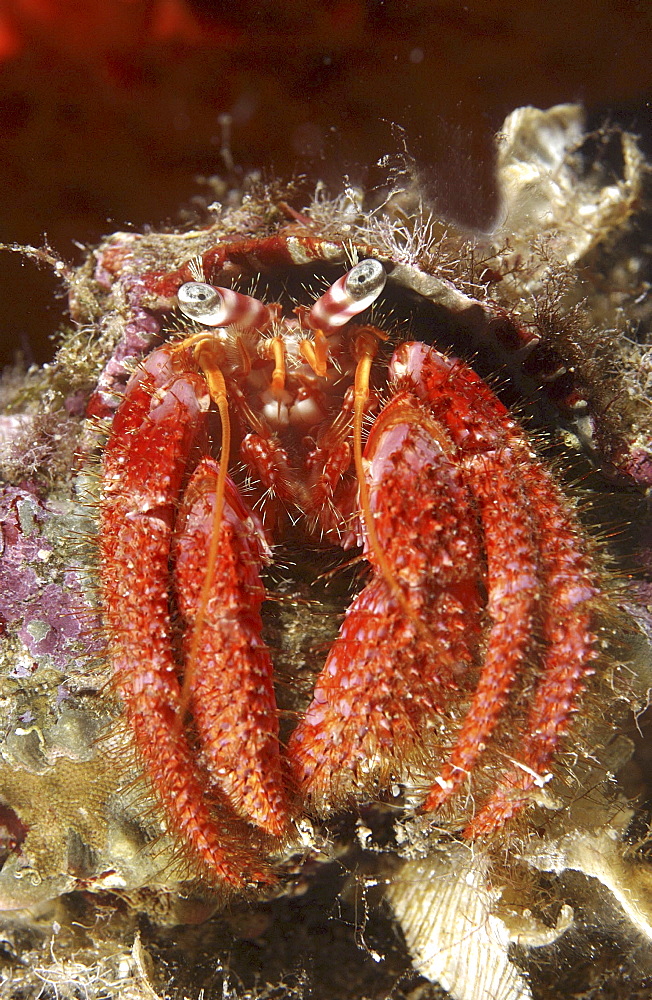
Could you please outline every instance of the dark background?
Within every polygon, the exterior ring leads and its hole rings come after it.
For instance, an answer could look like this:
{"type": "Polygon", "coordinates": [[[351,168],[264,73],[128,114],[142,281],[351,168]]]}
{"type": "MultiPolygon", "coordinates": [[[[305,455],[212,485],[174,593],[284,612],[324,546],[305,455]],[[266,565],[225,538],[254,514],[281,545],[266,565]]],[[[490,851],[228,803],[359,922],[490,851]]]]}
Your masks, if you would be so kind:
{"type": "MultiPolygon", "coordinates": [[[[421,2],[417,0],[270,0],[215,2],[199,0],[0,0],[0,241],[38,244],[46,237],[61,256],[79,262],[84,252],[75,243],[92,244],[116,228],[173,222],[180,207],[202,191],[195,178],[224,171],[221,116],[231,116],[231,152],[238,170],[260,169],[265,176],[324,178],[336,192],[345,173],[355,182],[374,183],[379,158],[401,152],[404,143],[424,173],[430,197],[445,214],[475,226],[488,227],[496,209],[492,183],[494,134],[510,109],[528,103],[543,107],[566,101],[584,101],[592,124],[609,118],[640,134],[649,151],[652,126],[652,6],[648,1],[573,3],[563,0],[491,3],[421,2]]],[[[7,363],[19,348],[27,362],[47,360],[53,349],[50,338],[66,308],[51,275],[7,252],[0,257],[0,293],[4,318],[0,334],[0,363],[7,363]]]]}

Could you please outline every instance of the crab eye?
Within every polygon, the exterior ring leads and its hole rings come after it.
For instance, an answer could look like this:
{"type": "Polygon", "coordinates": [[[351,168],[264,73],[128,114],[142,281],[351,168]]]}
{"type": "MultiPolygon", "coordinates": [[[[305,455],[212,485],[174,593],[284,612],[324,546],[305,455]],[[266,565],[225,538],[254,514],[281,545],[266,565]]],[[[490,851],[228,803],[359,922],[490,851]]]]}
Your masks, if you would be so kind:
{"type": "Polygon", "coordinates": [[[349,296],[359,304],[361,300],[365,300],[365,306],[373,302],[383,289],[386,282],[386,273],[381,263],[373,259],[368,259],[359,263],[350,270],[346,276],[344,287],[349,296]]]}
{"type": "Polygon", "coordinates": [[[201,282],[188,282],[180,287],[177,294],[179,307],[182,313],[187,317],[209,326],[218,326],[224,324],[224,300],[218,289],[208,284],[201,282]]]}
{"type": "Polygon", "coordinates": [[[367,259],[359,263],[331,286],[314,304],[306,318],[308,325],[314,329],[320,329],[327,332],[329,328],[336,329],[347,323],[350,319],[363,311],[375,301],[383,290],[386,280],[386,273],[381,263],[373,259],[367,259]]]}
{"type": "Polygon", "coordinates": [[[270,317],[269,309],[258,300],[230,289],[213,286],[203,282],[190,281],[182,285],[177,292],[178,305],[182,313],[187,317],[203,325],[213,327],[224,326],[236,323],[261,330],[268,324],[270,317]]]}

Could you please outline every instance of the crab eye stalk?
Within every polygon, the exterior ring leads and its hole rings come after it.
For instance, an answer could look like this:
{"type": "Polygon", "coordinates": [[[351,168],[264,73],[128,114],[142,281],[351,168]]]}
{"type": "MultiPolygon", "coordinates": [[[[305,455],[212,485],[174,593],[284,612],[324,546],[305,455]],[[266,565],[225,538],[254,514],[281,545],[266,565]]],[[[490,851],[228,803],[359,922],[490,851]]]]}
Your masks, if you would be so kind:
{"type": "Polygon", "coordinates": [[[326,293],[316,301],[307,315],[306,320],[311,328],[326,331],[343,326],[352,318],[365,310],[379,297],[385,285],[387,275],[381,263],[374,259],[368,259],[360,262],[331,286],[326,293]]]}
{"type": "Polygon", "coordinates": [[[218,327],[236,324],[245,327],[262,330],[270,323],[270,311],[263,303],[252,297],[241,294],[231,289],[218,287],[202,282],[191,281],[182,285],[177,292],[178,305],[182,313],[187,317],[205,326],[218,327]]]}

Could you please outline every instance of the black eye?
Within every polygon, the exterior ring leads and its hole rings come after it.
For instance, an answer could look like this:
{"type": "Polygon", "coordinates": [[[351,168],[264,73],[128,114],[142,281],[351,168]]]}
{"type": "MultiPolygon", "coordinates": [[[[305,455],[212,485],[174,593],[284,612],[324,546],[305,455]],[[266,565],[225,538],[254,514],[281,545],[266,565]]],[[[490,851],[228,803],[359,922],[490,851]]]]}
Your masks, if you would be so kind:
{"type": "Polygon", "coordinates": [[[346,292],[353,298],[357,300],[372,294],[378,295],[386,283],[386,273],[381,263],[373,259],[367,259],[354,266],[347,275],[345,284],[346,292]]]}

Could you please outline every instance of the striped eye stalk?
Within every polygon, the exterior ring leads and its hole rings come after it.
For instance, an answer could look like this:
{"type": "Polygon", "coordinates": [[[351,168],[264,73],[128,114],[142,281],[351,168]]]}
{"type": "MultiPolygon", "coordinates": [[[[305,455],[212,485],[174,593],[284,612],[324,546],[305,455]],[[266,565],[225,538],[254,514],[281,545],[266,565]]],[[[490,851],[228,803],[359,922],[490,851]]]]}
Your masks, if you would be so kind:
{"type": "Polygon", "coordinates": [[[373,259],[368,259],[360,262],[338,280],[316,301],[306,317],[307,324],[313,329],[320,329],[325,332],[340,328],[375,302],[385,287],[387,275],[381,263],[373,259]]]}
{"type": "Polygon", "coordinates": [[[261,330],[267,327],[270,321],[270,311],[266,305],[254,298],[227,288],[213,286],[204,282],[191,281],[184,284],[179,288],[177,295],[180,310],[188,318],[204,326],[215,327],[222,327],[234,324],[244,327],[261,330]]]}

